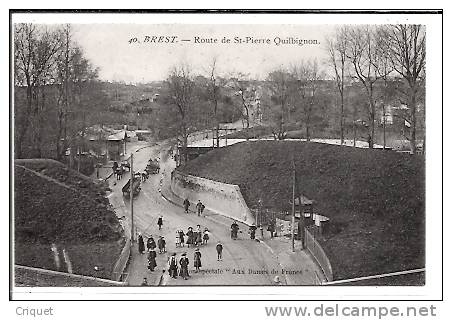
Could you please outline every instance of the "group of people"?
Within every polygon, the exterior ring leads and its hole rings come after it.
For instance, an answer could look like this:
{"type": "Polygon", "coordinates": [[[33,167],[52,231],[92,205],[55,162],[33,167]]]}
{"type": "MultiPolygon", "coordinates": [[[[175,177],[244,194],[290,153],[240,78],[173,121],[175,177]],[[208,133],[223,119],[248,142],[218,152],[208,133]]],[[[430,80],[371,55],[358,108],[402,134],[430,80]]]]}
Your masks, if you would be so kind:
{"type": "Polygon", "coordinates": [[[186,243],[188,248],[189,248],[191,244],[192,246],[207,245],[208,241],[210,238],[210,233],[207,227],[203,229],[205,230],[201,230],[201,226],[198,224],[195,231],[192,227],[188,227],[188,231],[184,234],[183,230],[178,230],[176,233],[176,246],[181,246],[183,247],[185,243],[186,243]],[[187,238],[186,242],[185,241],[185,235],[187,238]]]}
{"type": "Polygon", "coordinates": [[[115,161],[112,167],[113,173],[116,177],[116,180],[121,180],[122,178],[123,172],[124,174],[125,168],[122,166],[124,165],[119,165],[118,162],[115,161]]]}
{"type": "MultiPolygon", "coordinates": [[[[170,277],[175,279],[179,276],[186,280],[190,277],[188,267],[190,262],[187,256],[187,252],[183,252],[179,260],[177,258],[177,253],[172,253],[168,260],[168,270],[170,277]]],[[[201,259],[202,255],[198,248],[196,248],[194,254],[193,260],[193,264],[196,273],[200,271],[200,267],[202,266],[201,259]]]]}
{"type": "MultiPolygon", "coordinates": [[[[237,223],[238,222],[234,220],[230,227],[231,229],[231,239],[236,240],[238,237],[239,227],[237,223]]],[[[248,231],[251,240],[255,240],[256,238],[256,232],[257,228],[254,224],[250,226],[248,231]]],[[[262,226],[261,229],[262,231],[262,226]]]]}
{"type": "MultiPolygon", "coordinates": [[[[205,206],[199,199],[196,205],[196,209],[197,213],[198,216],[202,216],[205,208],[205,206]]],[[[189,212],[189,208],[191,204],[187,197],[185,198],[183,203],[184,211],[187,215],[189,212]]]]}
{"type": "MultiPolygon", "coordinates": [[[[146,243],[146,247],[147,251],[154,250],[158,247],[159,253],[165,253],[166,251],[166,241],[164,237],[163,236],[159,236],[159,238],[156,243],[152,235],[147,239],[146,243]]],[[[144,254],[146,250],[145,249],[144,237],[140,234],[138,236],[138,250],[140,254],[144,254]]]]}

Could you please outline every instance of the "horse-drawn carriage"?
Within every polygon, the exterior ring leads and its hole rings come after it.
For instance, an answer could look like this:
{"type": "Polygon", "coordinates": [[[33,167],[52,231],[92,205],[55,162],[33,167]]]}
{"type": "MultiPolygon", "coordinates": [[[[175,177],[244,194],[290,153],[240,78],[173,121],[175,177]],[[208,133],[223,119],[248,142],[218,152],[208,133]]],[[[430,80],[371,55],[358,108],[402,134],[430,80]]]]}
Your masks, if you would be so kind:
{"type": "Polygon", "coordinates": [[[149,174],[155,174],[159,173],[160,168],[159,164],[157,160],[150,159],[146,167],[145,171],[149,174]]]}
{"type": "MultiPolygon", "coordinates": [[[[133,183],[133,195],[134,197],[138,195],[141,190],[141,179],[139,178],[134,178],[133,183]]],[[[123,196],[127,198],[131,197],[130,196],[130,187],[131,183],[130,178],[127,183],[122,187],[123,196]]]]}

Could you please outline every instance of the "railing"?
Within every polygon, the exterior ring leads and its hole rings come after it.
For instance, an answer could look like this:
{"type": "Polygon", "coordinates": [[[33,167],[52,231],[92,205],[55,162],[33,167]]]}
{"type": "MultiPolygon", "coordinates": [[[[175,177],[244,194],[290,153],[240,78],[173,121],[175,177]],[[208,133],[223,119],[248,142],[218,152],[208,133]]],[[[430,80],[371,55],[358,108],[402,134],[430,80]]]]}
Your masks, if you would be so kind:
{"type": "Polygon", "coordinates": [[[310,232],[308,228],[305,228],[305,245],[306,247],[316,260],[318,264],[322,270],[328,282],[329,281],[333,281],[333,273],[330,261],[329,260],[323,249],[320,245],[315,239],[314,235],[310,232]]]}
{"type": "Polygon", "coordinates": [[[131,250],[131,243],[130,239],[127,239],[125,244],[117,261],[113,269],[112,276],[112,280],[117,281],[126,281],[128,275],[123,271],[125,271],[130,258],[131,250]]]}

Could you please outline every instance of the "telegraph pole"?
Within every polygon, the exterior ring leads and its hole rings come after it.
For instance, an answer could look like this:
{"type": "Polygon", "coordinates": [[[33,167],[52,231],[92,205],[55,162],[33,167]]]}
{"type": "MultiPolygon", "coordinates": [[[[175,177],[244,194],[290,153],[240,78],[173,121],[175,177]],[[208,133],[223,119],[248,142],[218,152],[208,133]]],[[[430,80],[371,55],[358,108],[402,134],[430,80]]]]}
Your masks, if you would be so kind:
{"type": "Polygon", "coordinates": [[[295,252],[294,240],[295,232],[295,187],[296,181],[295,183],[296,178],[295,173],[295,166],[294,159],[292,156],[292,169],[293,173],[292,186],[292,219],[291,236],[292,252],[295,252]]]}
{"type": "Polygon", "coordinates": [[[133,152],[130,157],[130,203],[131,223],[131,241],[133,246],[134,240],[134,221],[133,202],[133,182],[134,178],[133,169],[133,152]]]}

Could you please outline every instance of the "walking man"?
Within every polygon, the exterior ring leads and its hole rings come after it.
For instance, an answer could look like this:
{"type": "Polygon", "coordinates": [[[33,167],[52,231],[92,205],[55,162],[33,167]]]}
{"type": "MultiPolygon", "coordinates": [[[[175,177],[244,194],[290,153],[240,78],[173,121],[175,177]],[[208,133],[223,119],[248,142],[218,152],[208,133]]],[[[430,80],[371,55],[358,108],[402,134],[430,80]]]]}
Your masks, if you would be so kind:
{"type": "Polygon", "coordinates": [[[236,221],[234,220],[232,224],[231,225],[231,239],[235,240],[237,239],[237,235],[238,233],[239,227],[236,221]]]}
{"type": "Polygon", "coordinates": [[[199,217],[202,213],[202,209],[203,205],[201,201],[199,199],[198,202],[196,205],[197,213],[199,217]]]}
{"type": "Polygon", "coordinates": [[[161,236],[160,237],[157,244],[158,244],[159,252],[160,253],[164,253],[166,250],[166,243],[165,239],[161,236]]]}
{"type": "Polygon", "coordinates": [[[222,259],[222,254],[223,246],[219,240],[216,246],[217,256],[217,261],[221,261],[222,259]]]}
{"type": "Polygon", "coordinates": [[[160,215],[157,222],[159,229],[160,230],[161,230],[163,223],[163,216],[160,215]]]}
{"type": "Polygon", "coordinates": [[[253,240],[255,239],[255,235],[256,229],[257,229],[255,225],[254,224],[250,226],[249,229],[250,239],[253,240]]]}
{"type": "Polygon", "coordinates": [[[189,210],[190,203],[188,199],[189,198],[185,198],[184,202],[183,203],[184,209],[186,214],[188,214],[188,210],[189,210]]]}

